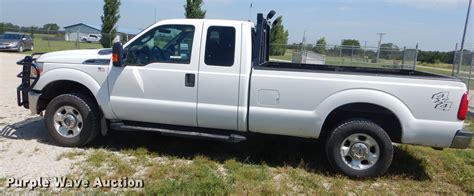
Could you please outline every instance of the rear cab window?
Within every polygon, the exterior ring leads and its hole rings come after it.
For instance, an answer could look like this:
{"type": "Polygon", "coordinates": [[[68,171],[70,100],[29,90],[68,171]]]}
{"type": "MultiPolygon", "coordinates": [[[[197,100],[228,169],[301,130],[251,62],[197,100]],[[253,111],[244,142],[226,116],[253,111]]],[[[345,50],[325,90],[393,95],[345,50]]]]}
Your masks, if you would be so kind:
{"type": "Polygon", "coordinates": [[[208,30],[206,38],[205,59],[205,65],[216,66],[231,67],[234,65],[235,53],[236,31],[235,27],[219,26],[210,26],[208,30]]]}

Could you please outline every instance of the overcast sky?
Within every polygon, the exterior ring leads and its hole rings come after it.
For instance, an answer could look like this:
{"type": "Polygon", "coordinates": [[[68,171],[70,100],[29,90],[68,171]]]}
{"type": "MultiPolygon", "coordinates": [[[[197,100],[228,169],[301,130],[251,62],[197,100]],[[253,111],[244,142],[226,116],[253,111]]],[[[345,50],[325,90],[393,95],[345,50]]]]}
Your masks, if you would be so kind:
{"type": "MultiPolygon", "coordinates": [[[[369,46],[376,46],[378,39],[377,32],[385,32],[384,42],[392,42],[400,46],[414,47],[418,42],[422,50],[453,50],[456,43],[461,41],[468,0],[296,0],[254,0],[252,14],[250,18],[250,0],[204,0],[208,18],[216,19],[255,20],[257,12],[267,12],[272,9],[284,16],[284,23],[290,34],[290,42],[301,42],[305,30],[307,37],[307,41],[312,43],[324,35],[330,44],[340,44],[342,38],[360,39],[362,46],[366,40],[369,46]]],[[[100,16],[102,12],[103,0],[0,0],[0,21],[13,23],[24,26],[41,26],[46,23],[58,23],[61,27],[82,22],[87,24],[100,25],[100,16]]],[[[121,15],[119,26],[125,28],[144,28],[155,22],[155,8],[157,20],[173,18],[184,18],[183,9],[184,0],[122,0],[121,15]]],[[[474,43],[473,36],[474,32],[474,17],[469,29],[467,42],[474,43]]]]}

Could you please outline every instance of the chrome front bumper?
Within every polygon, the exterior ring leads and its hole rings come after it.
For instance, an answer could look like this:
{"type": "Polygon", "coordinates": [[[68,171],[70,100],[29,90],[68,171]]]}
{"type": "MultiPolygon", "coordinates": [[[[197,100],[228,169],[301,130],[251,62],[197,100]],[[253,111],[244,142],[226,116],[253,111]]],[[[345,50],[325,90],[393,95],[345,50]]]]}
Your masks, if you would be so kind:
{"type": "Polygon", "coordinates": [[[464,149],[468,148],[470,146],[472,138],[473,138],[473,133],[469,131],[459,130],[456,134],[452,142],[451,147],[451,148],[464,149]]]}

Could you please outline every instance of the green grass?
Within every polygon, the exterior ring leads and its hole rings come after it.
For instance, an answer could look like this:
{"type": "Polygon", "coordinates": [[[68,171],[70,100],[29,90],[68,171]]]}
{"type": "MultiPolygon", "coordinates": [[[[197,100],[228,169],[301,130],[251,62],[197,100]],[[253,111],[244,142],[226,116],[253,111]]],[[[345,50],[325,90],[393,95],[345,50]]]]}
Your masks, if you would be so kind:
{"type": "MultiPolygon", "coordinates": [[[[360,180],[348,178],[333,171],[327,162],[323,151],[319,143],[298,141],[290,138],[272,137],[258,137],[239,144],[231,144],[166,137],[151,134],[117,133],[106,138],[107,148],[97,147],[85,155],[86,159],[80,167],[81,169],[72,177],[86,176],[89,180],[98,177],[105,179],[114,179],[126,176],[132,179],[144,180],[146,186],[142,189],[118,189],[119,193],[173,194],[225,195],[229,194],[242,195],[250,194],[255,195],[296,194],[315,195],[332,193],[337,194],[346,194],[350,192],[357,194],[415,194],[419,193],[460,195],[474,193],[474,142],[468,150],[445,149],[441,152],[428,147],[406,145],[396,146],[392,165],[383,177],[360,180]]],[[[474,122],[467,127],[474,131],[474,122]]],[[[100,189],[111,193],[111,189],[100,189]]]]}
{"type": "MultiPolygon", "coordinates": [[[[76,151],[67,152],[60,154],[56,159],[57,161],[61,160],[65,158],[72,160],[76,158],[76,157],[83,156],[86,154],[85,151],[80,151],[74,150],[76,151]]],[[[36,152],[36,147],[35,150],[36,152]]]]}

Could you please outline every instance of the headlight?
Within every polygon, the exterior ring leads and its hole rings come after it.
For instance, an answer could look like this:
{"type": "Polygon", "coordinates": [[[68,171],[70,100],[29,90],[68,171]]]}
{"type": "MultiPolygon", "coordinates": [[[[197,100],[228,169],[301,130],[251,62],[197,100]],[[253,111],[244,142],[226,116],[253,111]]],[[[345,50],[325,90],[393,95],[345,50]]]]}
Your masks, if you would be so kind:
{"type": "Polygon", "coordinates": [[[12,42],[8,44],[8,46],[13,47],[18,45],[18,42],[12,42]]]}
{"type": "MultiPolygon", "coordinates": [[[[40,74],[40,77],[43,72],[43,67],[44,63],[42,62],[38,62],[34,64],[37,66],[37,67],[39,71],[39,76],[40,74]]],[[[31,72],[32,76],[37,77],[38,75],[37,71],[32,66],[31,68],[31,72]]]]}

